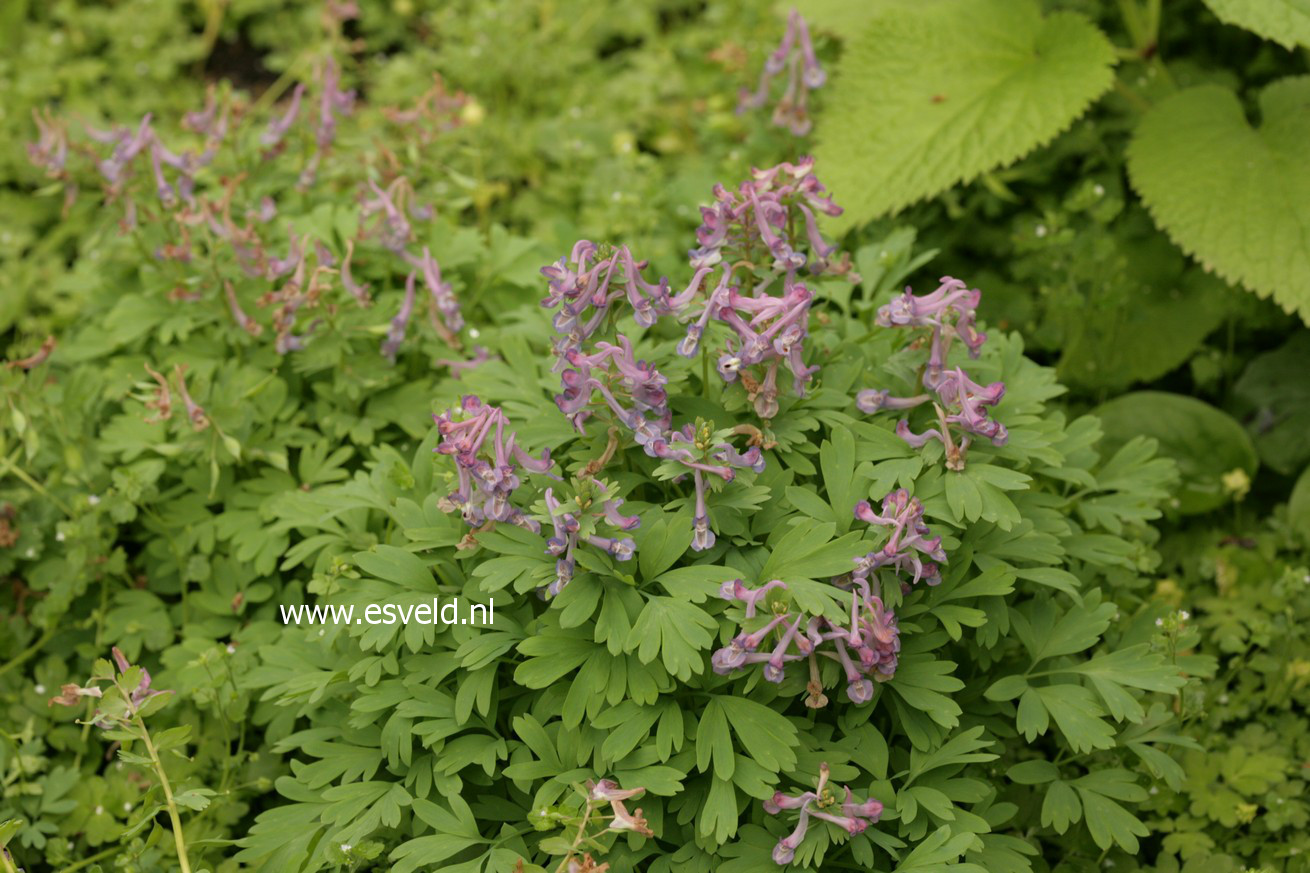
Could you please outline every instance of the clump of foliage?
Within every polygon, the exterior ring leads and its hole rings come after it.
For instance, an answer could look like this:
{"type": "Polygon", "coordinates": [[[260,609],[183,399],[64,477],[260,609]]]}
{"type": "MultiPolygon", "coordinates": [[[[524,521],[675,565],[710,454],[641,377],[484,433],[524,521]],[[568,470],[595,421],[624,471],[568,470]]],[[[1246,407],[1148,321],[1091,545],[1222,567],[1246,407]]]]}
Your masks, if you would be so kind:
{"type": "MultiPolygon", "coordinates": [[[[58,278],[59,293],[23,310],[0,382],[11,426],[0,435],[0,847],[8,867],[141,870],[757,871],[766,869],[1023,870],[1256,863],[1296,868],[1300,781],[1285,772],[1305,740],[1299,668],[1294,583],[1310,485],[1255,547],[1224,542],[1202,549],[1168,523],[1177,513],[1209,513],[1247,495],[1259,462],[1248,433],[1225,417],[1202,453],[1171,424],[1191,414],[1149,394],[1128,395],[1089,416],[1064,407],[1056,372],[1026,357],[1024,340],[986,317],[990,286],[945,277],[927,294],[902,287],[932,259],[904,228],[833,237],[845,207],[870,196],[843,159],[807,159],[802,141],[835,46],[800,15],[762,21],[760,44],[735,44],[753,17],[668,3],[550,5],[502,20],[522,46],[549,47],[531,94],[486,36],[499,4],[332,3],[171,18],[158,32],[268,44],[305,34],[302,53],[267,57],[281,77],[254,99],[240,84],[185,85],[167,99],[83,118],[85,104],[40,109],[30,131],[27,228],[60,228],[46,248],[24,241],[25,269],[58,278]],[[485,625],[287,623],[283,604],[414,608],[453,597],[490,607],[485,625]],[[1264,710],[1277,713],[1282,748],[1250,766],[1264,710]],[[1233,625],[1233,567],[1256,553],[1251,596],[1233,625]],[[411,21],[433,28],[440,46],[405,42],[411,21]],[[1231,682],[1238,707],[1204,697],[1231,682]],[[1234,759],[1210,774],[1206,749],[1234,759]]],[[[1252,404],[1296,394],[1253,375],[1244,389],[1252,404]]],[[[1094,43],[1090,25],[1063,14],[1057,30],[1094,43]]]]}

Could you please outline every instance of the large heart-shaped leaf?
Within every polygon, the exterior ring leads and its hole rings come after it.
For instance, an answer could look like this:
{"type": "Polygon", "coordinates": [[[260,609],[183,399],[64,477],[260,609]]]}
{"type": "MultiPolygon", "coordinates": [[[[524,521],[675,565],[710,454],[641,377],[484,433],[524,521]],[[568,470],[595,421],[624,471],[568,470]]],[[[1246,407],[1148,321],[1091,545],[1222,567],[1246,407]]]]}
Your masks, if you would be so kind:
{"type": "Polygon", "coordinates": [[[1222,21],[1248,30],[1291,49],[1299,45],[1310,46],[1310,0],[1205,0],[1206,4],[1222,21]]]}
{"type": "Polygon", "coordinates": [[[1143,391],[1123,395],[1097,408],[1094,413],[1101,418],[1104,434],[1100,447],[1103,456],[1108,457],[1135,436],[1149,436],[1159,441],[1159,453],[1178,462],[1181,479],[1175,509],[1184,514],[1201,513],[1219,507],[1231,498],[1224,476],[1242,470],[1250,478],[1258,468],[1258,457],[1249,437],[1238,422],[1222,411],[1191,397],[1163,392],[1143,391]]]}
{"type": "Polygon", "coordinates": [[[1066,129],[1111,84],[1114,47],[1096,27],[1076,13],[1062,12],[1043,16],[1036,0],[932,0],[928,2],[890,4],[848,43],[817,130],[819,171],[847,210],[841,222],[849,226],[901,208],[1020,158],[1066,129]]]}
{"type": "Polygon", "coordinates": [[[1310,334],[1302,332],[1295,335],[1279,349],[1259,355],[1251,361],[1233,387],[1233,396],[1240,405],[1236,412],[1242,414],[1263,462],[1284,475],[1292,475],[1310,460],[1310,377],[1310,334]]]}
{"type": "Polygon", "coordinates": [[[1260,96],[1261,127],[1249,125],[1237,95],[1223,86],[1207,85],[1186,89],[1160,102],[1141,122],[1128,151],[1131,180],[1159,226],[1181,247],[1209,269],[1310,321],[1310,146],[1310,77],[1284,78],[1268,86],[1260,96]]]}

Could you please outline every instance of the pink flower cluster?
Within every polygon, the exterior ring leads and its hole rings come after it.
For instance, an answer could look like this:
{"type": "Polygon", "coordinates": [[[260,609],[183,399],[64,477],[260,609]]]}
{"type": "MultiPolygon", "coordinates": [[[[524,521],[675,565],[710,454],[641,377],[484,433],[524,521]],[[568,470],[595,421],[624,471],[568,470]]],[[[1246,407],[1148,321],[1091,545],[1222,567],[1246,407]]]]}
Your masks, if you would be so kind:
{"type": "Polygon", "coordinates": [[[806,22],[797,10],[793,9],[789,14],[786,31],[780,44],[766,60],[757,88],[754,92],[744,89],[740,93],[738,114],[762,108],[768,103],[772,79],[786,70],[788,83],[772,115],[772,123],[776,126],[789,128],[794,135],[802,136],[809,132],[812,126],[806,105],[808,92],[823,86],[827,75],[817,61],[806,22]]]}
{"type": "MultiPolygon", "coordinates": [[[[807,659],[809,666],[806,706],[819,709],[828,703],[820,678],[818,657],[822,656],[840,664],[845,674],[848,698],[860,705],[873,699],[874,681],[885,681],[895,674],[900,646],[899,631],[893,611],[885,607],[881,598],[873,594],[867,579],[855,579],[848,626],[824,616],[807,616],[780,603],[775,605],[773,618],[751,633],[741,632],[726,646],[715,652],[711,659],[714,671],[724,676],[749,665],[761,664],[766,681],[781,683],[786,677],[786,664],[807,659]]],[[[747,588],[741,580],[733,580],[721,586],[720,595],[725,600],[746,604],[746,621],[754,618],[768,592],[775,589],[785,590],[787,585],[775,579],[756,589],[747,588]]]]}
{"type": "MultiPolygon", "coordinates": [[[[729,443],[720,440],[706,421],[698,420],[695,425],[689,424],[678,430],[661,435],[644,446],[648,454],[659,459],[672,462],[691,473],[695,488],[692,550],[703,551],[712,547],[717,540],[710,526],[706,497],[708,486],[707,476],[713,476],[727,483],[735,478],[734,468],[752,470],[757,473],[763,471],[765,464],[760,447],[752,447],[742,454],[729,443]]],[[[677,482],[684,473],[674,477],[677,482]]]]}
{"type": "Polygon", "coordinates": [[[687,332],[677,351],[688,358],[696,354],[710,321],[726,324],[732,331],[716,364],[724,381],[742,383],[758,415],[766,420],[778,414],[778,369],[783,364],[791,371],[793,392],[802,397],[818,367],[804,364],[804,342],[808,334],[813,294],[795,275],[806,265],[812,273],[850,273],[849,259],[835,264],[831,259],[836,247],[822,240],[815,213],[841,214],[813,172],[813,159],[806,158],[796,164],[784,163],[767,170],[757,170],[733,192],[721,185],[715,188],[715,203],[702,208],[702,223],[696,234],[699,246],[688,254],[696,271],[691,288],[698,288],[716,268],[723,271],[697,313],[684,306],[681,318],[688,323],[687,332]],[[760,263],[768,263],[774,273],[746,292],[732,280],[741,267],[748,277],[760,263]],[[768,293],[781,274],[782,287],[780,295],[768,293]]]}
{"type": "MultiPolygon", "coordinates": [[[[356,240],[348,240],[343,259],[309,236],[289,232],[286,256],[273,255],[266,226],[278,216],[277,203],[266,195],[240,219],[233,217],[233,205],[246,174],[221,178],[221,190],[207,195],[197,192],[198,171],[214,162],[224,144],[232,144],[230,119],[240,119],[240,105],[211,86],[203,108],[186,113],[181,126],[200,138],[200,145],[191,151],[170,149],[155,131],[148,113],[134,127],[118,126],[102,129],[83,125],[88,139],[104,148],[94,164],[104,181],[106,200],[123,202],[122,231],[136,229],[139,218],[164,226],[171,240],[155,250],[156,258],[186,263],[194,260],[193,243],[229,247],[241,272],[251,279],[286,282],[258,297],[259,307],[270,307],[276,350],[283,355],[303,348],[317,320],[306,331],[296,332],[296,320],[318,305],[335,277],[361,307],[372,305],[369,286],[356,280],[352,272],[356,240]],[[144,173],[134,169],[147,163],[161,209],[157,214],[138,202],[134,181],[144,173]],[[206,227],[209,233],[192,241],[196,227],[206,227]]],[[[413,188],[404,176],[397,176],[382,185],[371,180],[359,206],[363,223],[359,240],[374,238],[383,248],[402,257],[409,272],[403,300],[382,344],[382,354],[393,361],[404,339],[417,302],[418,287],[426,287],[430,301],[429,314],[433,330],[452,347],[460,348],[458,333],[465,326],[457,297],[429,249],[410,250],[415,235],[411,221],[431,219],[432,207],[416,204],[413,188]]],[[[340,119],[352,113],[356,94],[343,87],[339,65],[330,57],[318,66],[313,84],[296,84],[286,104],[258,135],[265,162],[280,156],[298,123],[305,123],[314,143],[312,156],[299,177],[302,190],[314,183],[322,158],[331,152],[340,119]],[[314,102],[309,112],[303,111],[310,94],[314,102]]],[[[78,188],[66,165],[70,147],[67,128],[48,112],[36,114],[38,139],[27,148],[33,162],[66,185],[66,207],[74,203],[78,188]]],[[[238,286],[224,278],[222,293],[236,323],[251,336],[261,335],[264,327],[243,309],[238,286]]],[[[203,295],[178,288],[175,299],[197,300],[203,295]]]]}
{"type": "Polygon", "coordinates": [[[927,329],[930,333],[929,354],[922,373],[922,385],[930,392],[907,398],[892,397],[886,390],[865,390],[858,393],[856,403],[861,411],[871,414],[881,410],[906,410],[931,402],[936,413],[938,427],[915,434],[905,419],[898,423],[897,434],[917,449],[933,439],[939,440],[946,448],[946,465],[953,470],[963,469],[965,456],[974,437],[984,437],[997,446],[1005,445],[1009,435],[1004,425],[989,417],[989,408],[999,404],[1005,393],[1005,383],[997,382],[985,386],[972,381],[961,367],[948,367],[948,355],[953,340],[957,338],[964,344],[971,359],[977,357],[987,336],[976,329],[976,311],[982,293],[952,277],[944,277],[938,290],[918,297],[909,289],[877,312],[876,324],[885,327],[927,329]],[[958,440],[952,430],[953,425],[960,433],[958,440]]]}
{"type": "Polygon", "coordinates": [[[834,271],[828,260],[837,247],[824,241],[817,225],[816,212],[836,216],[842,213],[815,175],[813,158],[805,157],[795,164],[785,162],[765,170],[753,169],[751,178],[741,183],[735,191],[718,184],[714,189],[714,203],[701,207],[702,223],[696,232],[699,247],[689,252],[691,265],[698,269],[728,261],[745,261],[761,265],[767,256],[776,272],[790,273],[809,264],[811,272],[834,271]],[[800,250],[801,245],[808,245],[809,253],[800,250]]]}
{"type": "Polygon", "coordinates": [[[574,246],[569,256],[540,269],[548,280],[549,294],[542,301],[542,307],[557,310],[552,323],[559,335],[554,345],[554,352],[558,360],[556,370],[562,368],[569,352],[582,351],[592,336],[610,319],[618,317],[613,303],[626,299],[635,320],[643,328],[652,326],[659,316],[672,314],[687,304],[700,286],[697,281],[679,295],[671,296],[667,277],[652,283],[641,276],[647,262],[635,260],[627,246],[603,252],[595,243],[581,239],[574,246]]]}
{"type": "Polygon", "coordinates": [[[820,764],[820,772],[815,790],[792,795],[776,792],[773,797],[763,802],[764,811],[774,816],[785,810],[799,810],[797,825],[792,833],[778,842],[772,853],[773,861],[781,867],[791,863],[808,830],[809,820],[813,818],[833,824],[852,835],[861,833],[880,819],[884,808],[882,803],[872,798],[862,801],[857,800],[848,786],[842,786],[844,796],[839,800],[829,785],[830,771],[828,764],[820,764]]]}
{"type": "Polygon", "coordinates": [[[553,489],[547,488],[544,494],[544,507],[555,532],[547,541],[547,553],[556,557],[556,578],[544,591],[547,596],[556,596],[572,579],[576,570],[575,551],[582,542],[604,551],[620,561],[630,560],[637,549],[632,538],[620,536],[599,536],[596,531],[601,521],[623,533],[640,527],[640,518],[634,515],[628,516],[621,513],[622,498],[612,495],[610,486],[588,480],[579,483],[579,498],[563,504],[554,497],[553,489]],[[596,486],[600,487],[600,494],[591,493],[596,486]]]}
{"type": "Polygon", "coordinates": [[[913,572],[913,584],[922,579],[932,586],[940,583],[940,571],[936,562],[947,562],[947,557],[941,546],[941,537],[931,537],[931,531],[923,521],[924,507],[918,498],[910,496],[903,487],[886,496],[882,504],[882,514],[878,515],[867,501],[858,502],[854,509],[855,517],[867,523],[890,528],[890,537],[882,548],[857,559],[853,578],[859,582],[867,583],[877,569],[889,565],[898,573],[913,572]]]}
{"type": "Polygon", "coordinates": [[[518,473],[519,466],[533,473],[546,474],[553,465],[548,450],[544,450],[539,458],[530,455],[517,445],[515,434],[507,429],[508,419],[499,408],[484,404],[477,396],[467,395],[462,398],[461,406],[434,417],[441,439],[434,452],[455,457],[458,474],[458,488],[441,501],[443,511],[460,510],[467,524],[475,528],[487,522],[509,522],[538,533],[540,525],[526,515],[509,500],[521,483],[518,473]]]}
{"type": "Polygon", "coordinates": [[[668,381],[652,364],[635,358],[631,341],[620,333],[615,344],[599,340],[590,355],[574,348],[567,351],[561,360],[568,367],[561,372],[563,390],[555,399],[558,407],[581,433],[585,422],[593,413],[590,405],[597,393],[619,422],[632,431],[637,442],[650,452],[650,444],[670,429],[672,419],[665,387],[668,381]]]}

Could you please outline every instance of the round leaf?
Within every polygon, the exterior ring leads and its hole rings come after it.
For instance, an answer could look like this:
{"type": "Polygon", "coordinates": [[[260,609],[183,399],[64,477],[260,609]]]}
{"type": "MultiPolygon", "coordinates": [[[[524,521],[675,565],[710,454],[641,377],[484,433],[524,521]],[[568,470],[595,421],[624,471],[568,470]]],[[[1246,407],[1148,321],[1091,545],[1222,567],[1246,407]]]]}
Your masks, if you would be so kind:
{"type": "Polygon", "coordinates": [[[1099,407],[1095,412],[1102,420],[1104,435],[1101,445],[1102,456],[1110,456],[1134,436],[1154,437],[1160,444],[1159,453],[1177,461],[1181,476],[1176,509],[1184,515],[1205,512],[1224,504],[1229,498],[1223,483],[1223,475],[1239,469],[1251,477],[1258,467],[1258,459],[1250,438],[1240,424],[1229,415],[1194,398],[1162,392],[1145,391],[1126,394],[1099,407]]]}
{"type": "Polygon", "coordinates": [[[1159,103],[1140,123],[1128,152],[1130,177],[1157,224],[1179,245],[1206,268],[1310,321],[1310,171],[1306,157],[1310,134],[1310,77],[1285,78],[1268,86],[1260,96],[1261,127],[1253,128],[1248,122],[1237,94],[1222,86],[1208,85],[1185,89],[1159,103]]]}

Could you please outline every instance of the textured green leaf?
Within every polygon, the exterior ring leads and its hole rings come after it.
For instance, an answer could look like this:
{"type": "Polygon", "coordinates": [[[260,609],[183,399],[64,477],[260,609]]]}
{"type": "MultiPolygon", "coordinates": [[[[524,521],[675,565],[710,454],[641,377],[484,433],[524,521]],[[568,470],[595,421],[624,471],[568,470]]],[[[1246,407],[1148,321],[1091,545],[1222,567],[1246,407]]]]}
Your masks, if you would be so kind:
{"type": "Polygon", "coordinates": [[[1248,365],[1233,387],[1233,396],[1241,408],[1233,411],[1245,420],[1262,462],[1285,475],[1295,474],[1310,458],[1310,371],[1310,334],[1300,332],[1278,349],[1257,356],[1248,365]]]}
{"type": "Polygon", "coordinates": [[[1206,4],[1223,22],[1249,30],[1292,50],[1298,45],[1310,47],[1310,3],[1305,0],[1205,0],[1206,4]]]}
{"type": "Polygon", "coordinates": [[[1292,528],[1300,533],[1306,540],[1310,542],[1310,467],[1307,467],[1298,478],[1289,498],[1288,509],[1288,519],[1292,528]]]}
{"type": "Polygon", "coordinates": [[[1258,466],[1258,457],[1249,437],[1241,425],[1225,413],[1191,397],[1153,391],[1129,393],[1104,404],[1095,411],[1102,421],[1105,433],[1101,446],[1103,453],[1112,453],[1135,436],[1150,436],[1158,440],[1161,454],[1178,462],[1182,482],[1177,494],[1177,509],[1184,514],[1204,512],[1222,505],[1229,499],[1224,490],[1222,476],[1238,468],[1253,476],[1258,466]]]}
{"type": "Polygon", "coordinates": [[[1115,50],[1103,34],[1083,17],[1066,11],[1043,16],[1036,0],[936,0],[924,3],[891,5],[849,42],[818,127],[818,164],[829,187],[838,192],[847,211],[841,220],[847,227],[893,211],[1018,159],[1063,131],[1111,84],[1115,50]]]}
{"type": "Polygon", "coordinates": [[[1226,87],[1206,85],[1185,89],[1157,104],[1141,122],[1127,153],[1131,180],[1159,226],[1180,246],[1208,269],[1310,320],[1310,166],[1304,158],[1310,137],[1310,77],[1287,77],[1266,87],[1259,98],[1261,125],[1251,127],[1238,96],[1226,87]]]}

